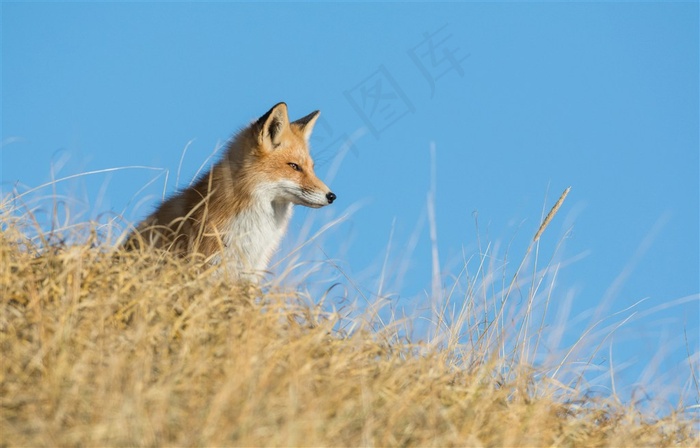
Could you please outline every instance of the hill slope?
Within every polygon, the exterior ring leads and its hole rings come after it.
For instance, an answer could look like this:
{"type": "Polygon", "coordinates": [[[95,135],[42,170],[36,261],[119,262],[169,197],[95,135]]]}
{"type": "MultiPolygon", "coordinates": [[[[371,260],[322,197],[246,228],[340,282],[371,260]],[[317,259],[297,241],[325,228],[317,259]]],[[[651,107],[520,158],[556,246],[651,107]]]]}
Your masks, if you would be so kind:
{"type": "Polygon", "coordinates": [[[303,446],[546,446],[699,446],[692,423],[674,414],[662,419],[645,418],[637,409],[616,404],[612,399],[585,400],[575,392],[549,383],[527,366],[517,364],[504,375],[503,360],[495,356],[469,357],[484,361],[465,363],[455,350],[408,343],[389,328],[371,332],[361,321],[349,332],[339,317],[297,294],[233,284],[218,274],[158,254],[116,254],[91,243],[71,245],[36,257],[12,222],[3,224],[0,242],[2,296],[0,306],[0,446],[223,446],[228,445],[303,446]]]}

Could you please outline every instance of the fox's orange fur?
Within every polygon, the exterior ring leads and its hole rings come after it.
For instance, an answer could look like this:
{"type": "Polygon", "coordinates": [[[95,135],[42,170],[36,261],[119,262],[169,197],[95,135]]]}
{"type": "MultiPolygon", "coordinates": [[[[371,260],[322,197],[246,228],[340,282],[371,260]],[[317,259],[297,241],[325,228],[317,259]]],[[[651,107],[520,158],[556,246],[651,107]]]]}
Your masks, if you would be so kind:
{"type": "Polygon", "coordinates": [[[314,173],[314,164],[309,152],[308,141],[319,112],[314,112],[294,122],[289,122],[286,105],[280,102],[259,119],[240,132],[229,144],[222,159],[193,185],[165,201],[156,211],[139,224],[129,237],[126,244],[130,248],[146,246],[169,250],[181,255],[201,254],[213,263],[227,263],[238,275],[258,274],[265,269],[285,232],[295,204],[318,208],[332,203],[336,196],[314,173]]]}

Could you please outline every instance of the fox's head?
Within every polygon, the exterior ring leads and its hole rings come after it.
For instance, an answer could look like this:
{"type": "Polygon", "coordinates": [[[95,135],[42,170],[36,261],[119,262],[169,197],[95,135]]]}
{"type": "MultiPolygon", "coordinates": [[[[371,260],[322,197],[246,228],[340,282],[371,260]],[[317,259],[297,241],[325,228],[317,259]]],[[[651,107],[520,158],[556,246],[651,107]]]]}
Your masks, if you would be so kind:
{"type": "Polygon", "coordinates": [[[254,160],[248,168],[255,171],[255,175],[269,192],[275,200],[282,200],[309,207],[318,208],[332,203],[337,197],[314,173],[314,164],[309,151],[309,139],[320,112],[316,111],[293,122],[289,122],[286,103],[278,103],[251,126],[253,134],[255,150],[254,160]]]}

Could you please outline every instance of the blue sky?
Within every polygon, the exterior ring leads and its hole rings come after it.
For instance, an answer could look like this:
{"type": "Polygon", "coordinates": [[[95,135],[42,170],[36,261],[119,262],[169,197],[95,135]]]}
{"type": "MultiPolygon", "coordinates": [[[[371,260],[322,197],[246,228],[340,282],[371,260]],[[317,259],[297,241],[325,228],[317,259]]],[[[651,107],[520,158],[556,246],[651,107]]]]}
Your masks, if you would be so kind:
{"type": "Polygon", "coordinates": [[[487,245],[500,248],[488,256],[512,275],[543,215],[568,185],[571,193],[541,242],[541,267],[559,244],[554,261],[563,265],[556,277],[556,298],[571,297],[571,323],[564,341],[574,341],[597,314],[609,315],[647,299],[617,319],[638,313],[611,337],[593,363],[606,365],[611,340],[621,382],[632,388],[654,365],[656,383],[681,385],[688,377],[687,349],[698,359],[699,333],[699,222],[698,3],[443,3],[437,4],[133,3],[2,3],[2,193],[23,192],[55,178],[118,167],[134,167],[85,176],[31,193],[37,207],[57,193],[71,211],[70,221],[122,217],[132,222],[145,216],[165,193],[186,185],[211,153],[240,128],[281,100],[287,102],[292,120],[319,108],[323,114],[312,141],[318,173],[339,197],[327,210],[297,210],[284,251],[289,251],[310,218],[314,229],[352,209],[350,217],[320,240],[308,257],[333,259],[364,293],[376,292],[385,258],[388,274],[384,290],[394,293],[392,300],[420,309],[427,307],[431,274],[431,249],[425,206],[431,178],[430,144],[436,148],[436,220],[441,271],[446,282],[487,245]]]}

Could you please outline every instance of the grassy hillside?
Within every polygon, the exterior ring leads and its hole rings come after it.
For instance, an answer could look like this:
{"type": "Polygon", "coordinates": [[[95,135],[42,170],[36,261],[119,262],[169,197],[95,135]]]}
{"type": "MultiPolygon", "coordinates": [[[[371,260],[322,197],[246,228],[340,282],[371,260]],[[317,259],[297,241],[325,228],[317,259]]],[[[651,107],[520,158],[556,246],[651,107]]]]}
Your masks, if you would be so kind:
{"type": "MultiPolygon", "coordinates": [[[[98,243],[55,244],[39,258],[16,222],[5,219],[1,225],[0,382],[0,446],[510,446],[698,446],[696,423],[676,412],[662,419],[650,418],[633,407],[620,405],[613,397],[591,399],[551,380],[526,364],[485,344],[416,344],[399,336],[395,326],[373,329],[359,317],[349,326],[340,316],[315,303],[321,299],[294,292],[234,284],[218,273],[155,253],[117,253],[98,243]]],[[[479,339],[483,341],[495,333],[482,332],[479,339]]]]}

